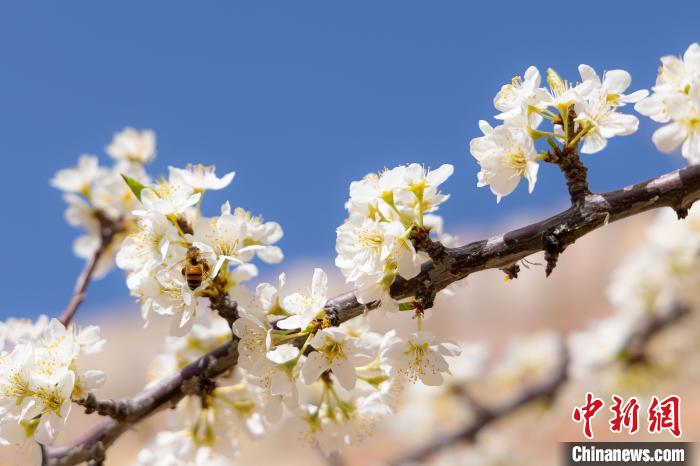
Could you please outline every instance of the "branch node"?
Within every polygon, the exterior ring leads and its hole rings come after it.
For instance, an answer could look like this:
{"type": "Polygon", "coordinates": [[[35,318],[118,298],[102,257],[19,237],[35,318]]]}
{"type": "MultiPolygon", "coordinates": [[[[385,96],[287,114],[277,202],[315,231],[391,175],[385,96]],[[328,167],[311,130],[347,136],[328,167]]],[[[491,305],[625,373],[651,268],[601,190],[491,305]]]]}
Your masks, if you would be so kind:
{"type": "Polygon", "coordinates": [[[409,236],[415,249],[426,253],[432,260],[436,262],[442,259],[446,256],[446,249],[444,245],[438,241],[433,241],[430,237],[430,229],[428,228],[422,227],[415,225],[412,229],[409,236]]]}
{"type": "Polygon", "coordinates": [[[584,202],[587,195],[591,194],[588,183],[587,176],[588,169],[582,162],[579,156],[577,145],[570,148],[568,144],[576,137],[574,133],[576,112],[571,108],[568,112],[568,133],[566,136],[566,142],[556,158],[556,163],[565,176],[567,186],[572,204],[576,206],[580,205],[584,202]]]}
{"type": "Polygon", "coordinates": [[[324,309],[325,316],[330,326],[338,326],[342,323],[339,315],[338,308],[332,305],[328,306],[324,309]]]}
{"type": "Polygon", "coordinates": [[[100,415],[112,418],[120,422],[124,421],[129,417],[130,411],[130,407],[128,403],[122,400],[98,400],[93,393],[88,393],[86,397],[75,401],[78,404],[84,407],[86,414],[91,414],[95,412],[100,415]]]}
{"type": "Polygon", "coordinates": [[[679,220],[685,219],[688,215],[689,207],[676,207],[674,209],[679,220]]]}
{"type": "Polygon", "coordinates": [[[210,306],[213,310],[217,311],[220,316],[225,319],[232,329],[234,322],[239,318],[238,309],[237,301],[232,300],[228,294],[222,292],[210,297],[210,306]]]}
{"type": "Polygon", "coordinates": [[[506,275],[508,279],[514,279],[518,278],[518,275],[520,271],[520,266],[516,263],[514,263],[506,267],[501,268],[500,270],[504,272],[506,275]]]}
{"type": "Polygon", "coordinates": [[[434,304],[434,300],[436,295],[435,291],[431,289],[426,290],[421,292],[416,295],[413,302],[416,312],[422,314],[426,310],[432,308],[434,304]]]}
{"type": "Polygon", "coordinates": [[[176,220],[179,228],[183,233],[190,234],[194,234],[194,231],[191,224],[185,216],[181,215],[176,218],[176,220]]]}
{"type": "Polygon", "coordinates": [[[102,441],[98,441],[91,450],[91,458],[88,462],[88,466],[103,466],[106,459],[106,449],[102,441]]]}
{"type": "Polygon", "coordinates": [[[557,264],[559,255],[564,251],[565,245],[561,242],[557,233],[555,232],[550,232],[543,235],[543,240],[544,258],[546,262],[546,267],[545,272],[547,277],[550,276],[557,264]]]}
{"type": "Polygon", "coordinates": [[[212,392],[216,387],[216,382],[208,377],[198,376],[196,375],[184,380],[181,385],[181,391],[186,395],[204,397],[212,392]]]}

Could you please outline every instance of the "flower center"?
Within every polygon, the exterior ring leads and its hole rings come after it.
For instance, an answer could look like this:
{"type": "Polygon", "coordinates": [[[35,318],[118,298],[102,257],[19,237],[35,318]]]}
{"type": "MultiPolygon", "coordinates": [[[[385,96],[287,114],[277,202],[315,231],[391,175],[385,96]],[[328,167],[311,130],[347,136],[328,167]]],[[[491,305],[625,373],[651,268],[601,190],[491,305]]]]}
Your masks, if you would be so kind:
{"type": "Polygon", "coordinates": [[[526,168],[528,161],[521,148],[516,151],[508,153],[508,158],[509,166],[516,171],[519,176],[524,176],[526,168]]]}
{"type": "Polygon", "coordinates": [[[376,231],[363,230],[359,233],[358,238],[359,243],[369,248],[380,248],[384,242],[383,236],[376,231]]]}

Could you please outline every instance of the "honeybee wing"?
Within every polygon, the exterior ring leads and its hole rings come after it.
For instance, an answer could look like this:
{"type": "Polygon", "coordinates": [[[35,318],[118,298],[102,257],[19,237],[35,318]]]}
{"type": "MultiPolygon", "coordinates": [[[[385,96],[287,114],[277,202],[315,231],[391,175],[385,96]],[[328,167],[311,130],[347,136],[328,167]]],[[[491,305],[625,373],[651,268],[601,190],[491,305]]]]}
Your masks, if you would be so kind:
{"type": "MultiPolygon", "coordinates": [[[[211,276],[216,277],[227,260],[233,264],[240,265],[245,263],[238,257],[227,255],[217,255],[213,248],[205,243],[193,242],[193,246],[199,249],[204,257],[206,257],[215,263],[211,276]]],[[[249,250],[247,248],[255,248],[258,246],[251,246],[240,249],[239,251],[249,250]]]]}

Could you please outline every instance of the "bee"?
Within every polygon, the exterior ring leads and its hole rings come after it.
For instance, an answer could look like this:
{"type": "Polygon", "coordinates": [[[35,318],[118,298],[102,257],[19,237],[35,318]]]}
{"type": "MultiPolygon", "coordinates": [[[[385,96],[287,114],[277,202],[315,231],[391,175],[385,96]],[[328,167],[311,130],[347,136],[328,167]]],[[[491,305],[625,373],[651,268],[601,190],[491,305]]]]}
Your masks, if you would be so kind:
{"type": "Polygon", "coordinates": [[[189,288],[194,291],[195,289],[199,287],[209,274],[210,268],[209,264],[201,258],[201,251],[196,247],[193,246],[188,248],[185,258],[185,264],[182,268],[181,273],[185,278],[189,288]]]}

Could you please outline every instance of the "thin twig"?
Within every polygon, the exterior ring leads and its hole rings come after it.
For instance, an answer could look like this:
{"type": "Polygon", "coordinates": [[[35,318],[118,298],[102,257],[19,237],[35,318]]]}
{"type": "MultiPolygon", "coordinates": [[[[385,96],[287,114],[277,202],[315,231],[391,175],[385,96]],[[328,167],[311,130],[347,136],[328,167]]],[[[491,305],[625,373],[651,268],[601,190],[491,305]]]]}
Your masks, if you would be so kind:
{"type": "MultiPolygon", "coordinates": [[[[491,239],[474,242],[459,248],[446,249],[440,260],[427,262],[419,275],[409,280],[398,277],[391,287],[391,296],[397,299],[421,296],[431,296],[453,283],[481,270],[505,268],[530,255],[543,250],[554,237],[561,252],[577,239],[608,223],[660,207],[672,207],[677,211],[686,209],[700,197],[700,166],[691,166],[620,190],[598,195],[588,195],[583,202],[547,219],[491,239]]],[[[202,357],[177,374],[154,387],[128,400],[134,408],[124,422],[109,420],[95,427],[79,439],[64,446],[44,447],[44,466],[73,465],[90,459],[98,444],[103,448],[107,448],[134,423],[138,422],[167,406],[173,406],[184,396],[180,386],[185,379],[208,371],[207,377],[213,378],[233,368],[237,361],[237,339],[202,357]],[[159,396],[150,396],[155,391],[159,396]],[[208,370],[216,366],[216,371],[208,370]]],[[[378,303],[362,304],[358,302],[353,292],[347,292],[328,301],[326,312],[329,322],[339,324],[377,307],[378,303]]]]}
{"type": "Polygon", "coordinates": [[[100,246],[87,261],[79,277],[72,295],[67,306],[59,319],[62,324],[66,326],[71,322],[80,305],[81,305],[86,296],[86,291],[91,281],[96,266],[105,250],[106,249],[100,246]]]}
{"type": "Polygon", "coordinates": [[[690,309],[687,306],[675,305],[667,312],[645,321],[643,325],[629,337],[625,345],[625,349],[623,353],[624,362],[628,365],[632,365],[646,362],[648,357],[647,350],[649,343],[657,333],[690,313],[690,309]]]}
{"type": "Polygon", "coordinates": [[[93,277],[96,268],[100,260],[111,244],[116,234],[122,231],[124,227],[122,220],[113,221],[97,210],[95,214],[100,226],[100,242],[98,247],[87,261],[78,279],[71,297],[68,304],[58,320],[65,326],[71,323],[78,309],[86,297],[88,287],[93,277]]]}

